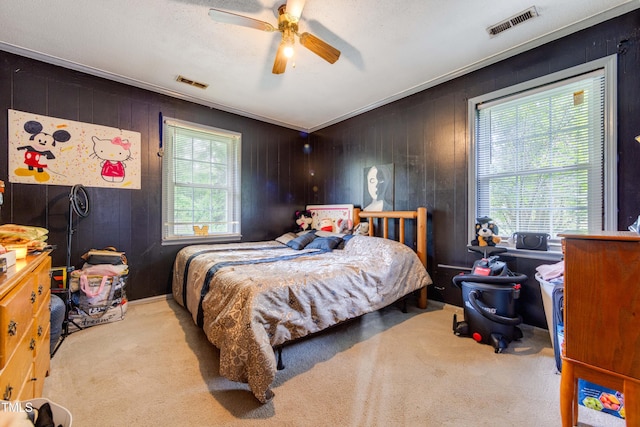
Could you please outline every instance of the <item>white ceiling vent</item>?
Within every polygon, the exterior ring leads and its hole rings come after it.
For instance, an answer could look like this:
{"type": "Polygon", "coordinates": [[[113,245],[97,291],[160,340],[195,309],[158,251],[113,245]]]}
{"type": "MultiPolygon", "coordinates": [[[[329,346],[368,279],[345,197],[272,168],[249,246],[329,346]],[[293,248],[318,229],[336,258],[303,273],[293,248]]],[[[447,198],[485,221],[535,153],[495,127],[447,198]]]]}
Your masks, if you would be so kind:
{"type": "Polygon", "coordinates": [[[208,84],[203,83],[192,80],[184,77],[185,76],[178,75],[176,79],[179,83],[180,82],[202,89],[206,89],[208,86],[208,84]]]}
{"type": "Polygon", "coordinates": [[[509,29],[515,26],[538,16],[539,16],[534,5],[528,9],[501,22],[491,26],[487,28],[487,32],[489,33],[490,37],[495,37],[500,33],[509,29]]]}

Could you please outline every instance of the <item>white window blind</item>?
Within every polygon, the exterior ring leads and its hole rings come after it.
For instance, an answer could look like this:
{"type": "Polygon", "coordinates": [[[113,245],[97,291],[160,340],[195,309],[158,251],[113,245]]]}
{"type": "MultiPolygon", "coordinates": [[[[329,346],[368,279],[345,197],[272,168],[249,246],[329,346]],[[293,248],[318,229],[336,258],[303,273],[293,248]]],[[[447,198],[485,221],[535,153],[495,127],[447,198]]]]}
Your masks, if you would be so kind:
{"type": "Polygon", "coordinates": [[[470,222],[475,222],[476,217],[488,216],[497,223],[501,236],[508,237],[515,232],[527,231],[548,233],[553,241],[562,232],[583,232],[608,229],[615,223],[615,136],[615,57],[600,60],[598,68],[588,64],[577,70],[570,70],[470,100],[470,116],[472,120],[472,151],[470,161],[470,222]]]}
{"type": "Polygon", "coordinates": [[[174,119],[165,119],[163,129],[164,133],[163,178],[163,243],[185,243],[207,241],[224,241],[239,240],[241,236],[240,217],[240,166],[241,134],[174,119]]]}

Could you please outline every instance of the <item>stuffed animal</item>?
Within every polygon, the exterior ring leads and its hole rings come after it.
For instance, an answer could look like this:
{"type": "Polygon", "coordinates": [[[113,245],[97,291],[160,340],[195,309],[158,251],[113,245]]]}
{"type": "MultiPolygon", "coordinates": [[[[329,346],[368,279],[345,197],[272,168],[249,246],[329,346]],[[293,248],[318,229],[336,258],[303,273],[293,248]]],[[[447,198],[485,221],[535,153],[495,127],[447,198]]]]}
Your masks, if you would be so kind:
{"type": "Polygon", "coordinates": [[[354,228],[353,233],[353,235],[364,235],[364,236],[368,235],[369,231],[369,222],[361,222],[354,228]]]}
{"type": "Polygon", "coordinates": [[[353,227],[353,223],[350,219],[346,219],[340,218],[336,223],[336,231],[339,233],[350,234],[351,232],[353,227]]]}
{"type": "Polygon", "coordinates": [[[471,243],[472,246],[494,246],[501,241],[501,239],[498,234],[498,227],[491,218],[486,216],[477,218],[475,227],[476,239],[472,240],[471,243]]]}
{"type": "Polygon", "coordinates": [[[323,231],[332,232],[334,231],[334,224],[332,219],[330,218],[323,218],[322,220],[321,218],[319,225],[319,229],[323,231]]]}
{"type": "Polygon", "coordinates": [[[310,229],[312,221],[312,213],[308,210],[295,211],[295,223],[297,227],[295,230],[296,232],[303,231],[310,229]]]}

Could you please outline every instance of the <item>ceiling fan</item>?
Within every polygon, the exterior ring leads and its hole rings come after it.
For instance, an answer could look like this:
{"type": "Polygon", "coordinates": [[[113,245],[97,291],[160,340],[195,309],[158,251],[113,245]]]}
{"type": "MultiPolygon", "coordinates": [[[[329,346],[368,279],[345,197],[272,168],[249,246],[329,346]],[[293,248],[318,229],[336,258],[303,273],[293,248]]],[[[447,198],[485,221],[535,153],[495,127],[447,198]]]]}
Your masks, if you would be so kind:
{"type": "Polygon", "coordinates": [[[213,8],[209,9],[209,16],[217,22],[242,26],[256,29],[267,32],[280,32],[282,38],[278,48],[272,71],[273,74],[283,74],[286,68],[287,61],[293,54],[293,47],[295,43],[295,36],[299,38],[299,43],[331,64],[335,63],[340,56],[340,51],[312,34],[306,32],[298,34],[298,23],[306,0],[288,0],[285,4],[278,7],[278,26],[276,27],[267,22],[222,10],[213,8]]]}

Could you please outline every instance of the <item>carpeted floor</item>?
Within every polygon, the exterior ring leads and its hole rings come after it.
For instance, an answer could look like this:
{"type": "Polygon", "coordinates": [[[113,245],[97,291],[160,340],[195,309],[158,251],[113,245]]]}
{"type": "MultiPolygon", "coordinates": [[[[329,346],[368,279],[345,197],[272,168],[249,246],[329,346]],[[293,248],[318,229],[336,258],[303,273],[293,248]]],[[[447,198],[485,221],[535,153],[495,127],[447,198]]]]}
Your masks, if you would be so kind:
{"type": "MultiPolygon", "coordinates": [[[[478,344],[470,338],[456,337],[452,332],[452,316],[459,308],[432,302],[426,311],[411,306],[406,314],[392,306],[339,326],[328,332],[286,347],[284,351],[285,370],[279,371],[273,386],[274,400],[261,406],[244,384],[228,381],[218,375],[218,350],[210,344],[183,308],[168,298],[145,303],[131,304],[125,320],[79,331],[68,336],[51,362],[51,373],[45,382],[44,397],[71,410],[74,427],[127,426],[248,426],[252,425],[305,426],[560,426],[558,397],[560,376],[556,374],[553,352],[547,330],[523,326],[524,339],[511,345],[503,354],[496,354],[490,346],[478,344]]],[[[579,426],[624,426],[624,421],[580,406],[579,426]]]]}

